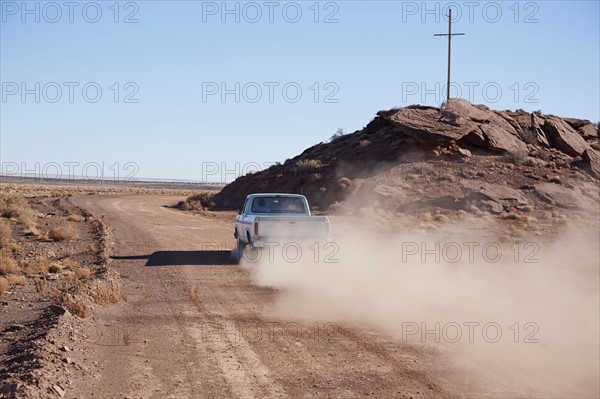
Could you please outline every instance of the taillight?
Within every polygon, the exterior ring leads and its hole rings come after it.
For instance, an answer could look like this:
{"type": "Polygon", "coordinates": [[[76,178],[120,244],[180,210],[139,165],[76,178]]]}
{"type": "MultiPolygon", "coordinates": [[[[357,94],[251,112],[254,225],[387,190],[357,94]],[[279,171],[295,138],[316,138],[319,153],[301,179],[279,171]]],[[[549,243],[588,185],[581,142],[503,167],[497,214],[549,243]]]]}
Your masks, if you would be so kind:
{"type": "Polygon", "coordinates": [[[254,235],[258,236],[259,231],[258,226],[258,222],[255,222],[254,225],[254,235]]]}

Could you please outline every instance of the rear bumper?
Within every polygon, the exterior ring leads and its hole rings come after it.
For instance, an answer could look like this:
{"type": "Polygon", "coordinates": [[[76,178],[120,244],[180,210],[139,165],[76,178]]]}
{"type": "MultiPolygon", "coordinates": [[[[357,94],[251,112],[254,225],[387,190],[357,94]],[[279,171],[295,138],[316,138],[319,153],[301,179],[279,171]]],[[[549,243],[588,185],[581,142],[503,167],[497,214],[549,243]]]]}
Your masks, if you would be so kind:
{"type": "Polygon", "coordinates": [[[302,237],[260,237],[257,239],[252,241],[251,246],[254,248],[260,248],[281,247],[294,246],[298,247],[307,248],[315,244],[321,244],[330,242],[329,237],[314,237],[310,238],[302,237]]]}

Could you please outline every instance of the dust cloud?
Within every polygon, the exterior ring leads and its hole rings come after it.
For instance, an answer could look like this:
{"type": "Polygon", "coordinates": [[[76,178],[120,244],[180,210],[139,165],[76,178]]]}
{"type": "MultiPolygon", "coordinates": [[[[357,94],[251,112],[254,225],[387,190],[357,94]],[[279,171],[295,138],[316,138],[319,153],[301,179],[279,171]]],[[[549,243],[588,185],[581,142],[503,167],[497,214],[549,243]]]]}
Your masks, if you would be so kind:
{"type": "Polygon", "coordinates": [[[453,224],[434,232],[385,234],[369,231],[353,223],[334,224],[331,243],[300,247],[294,244],[272,246],[271,257],[264,253],[258,262],[251,263],[255,284],[279,288],[275,307],[277,316],[283,319],[347,323],[376,329],[409,344],[436,348],[443,358],[434,369],[456,394],[493,397],[599,397],[599,350],[600,288],[599,283],[600,243],[598,231],[571,230],[552,240],[501,243],[483,223],[472,220],[459,225],[453,224]]]}

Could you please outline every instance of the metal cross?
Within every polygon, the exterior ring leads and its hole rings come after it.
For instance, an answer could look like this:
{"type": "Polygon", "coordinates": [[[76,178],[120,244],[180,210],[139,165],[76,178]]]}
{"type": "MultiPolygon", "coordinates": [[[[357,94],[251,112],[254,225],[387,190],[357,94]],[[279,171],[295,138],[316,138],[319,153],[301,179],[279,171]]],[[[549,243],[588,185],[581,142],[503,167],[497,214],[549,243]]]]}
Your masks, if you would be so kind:
{"type": "Polygon", "coordinates": [[[450,7],[448,17],[449,24],[448,25],[448,34],[434,34],[434,36],[448,36],[448,59],[447,80],[447,103],[449,102],[450,96],[451,62],[451,42],[452,36],[465,35],[464,33],[452,33],[452,13],[450,7]]]}

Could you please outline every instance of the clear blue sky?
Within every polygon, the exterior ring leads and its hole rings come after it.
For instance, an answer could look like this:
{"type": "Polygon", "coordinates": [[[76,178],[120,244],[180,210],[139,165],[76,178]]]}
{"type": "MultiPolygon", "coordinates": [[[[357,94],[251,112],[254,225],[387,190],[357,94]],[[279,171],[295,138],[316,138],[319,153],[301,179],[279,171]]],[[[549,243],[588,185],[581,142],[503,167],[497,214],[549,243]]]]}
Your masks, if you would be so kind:
{"type": "Polygon", "coordinates": [[[0,1],[1,158],[4,173],[23,167],[52,174],[51,162],[61,165],[63,175],[68,174],[67,162],[79,162],[72,169],[78,175],[85,164],[105,162],[105,175],[112,176],[116,167],[121,177],[135,171],[135,177],[229,180],[244,171],[244,165],[282,162],[316,143],[327,140],[339,127],[351,132],[366,126],[378,110],[417,103],[437,105],[444,100],[447,40],[432,35],[448,30],[442,13],[450,3],[454,8],[454,31],[467,33],[453,40],[453,80],[461,89],[461,97],[499,109],[540,110],[557,115],[599,120],[600,9],[598,1],[474,2],[347,1],[331,2],[300,1],[214,2],[189,1],[79,2],[67,7],[63,2],[26,2],[0,1]],[[128,161],[138,166],[135,170],[124,166],[128,161]],[[222,99],[222,89],[229,90],[222,99]]]}

